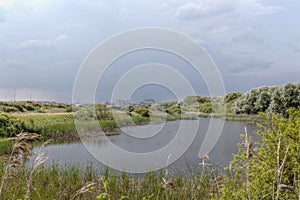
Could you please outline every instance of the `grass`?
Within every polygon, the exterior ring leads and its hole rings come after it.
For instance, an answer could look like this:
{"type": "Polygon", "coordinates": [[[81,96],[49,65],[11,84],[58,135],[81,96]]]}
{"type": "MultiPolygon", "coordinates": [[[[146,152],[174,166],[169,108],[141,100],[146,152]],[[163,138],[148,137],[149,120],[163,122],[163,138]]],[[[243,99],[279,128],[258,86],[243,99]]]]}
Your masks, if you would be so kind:
{"type": "Polygon", "coordinates": [[[69,114],[61,115],[52,114],[50,115],[33,115],[17,116],[16,118],[23,122],[24,127],[25,131],[39,134],[44,137],[49,138],[78,138],[77,131],[83,132],[87,132],[104,131],[108,134],[114,133],[115,135],[120,126],[137,125],[149,123],[150,119],[146,117],[138,116],[134,116],[131,118],[124,118],[117,122],[114,120],[101,120],[97,121],[91,120],[81,120],[76,122],[76,127],[74,122],[73,115],[69,114]]]}
{"type": "Polygon", "coordinates": [[[36,115],[18,116],[17,118],[24,122],[25,130],[29,132],[37,133],[44,137],[49,138],[74,138],[78,137],[76,128],[79,128],[79,131],[86,131],[88,132],[99,131],[99,123],[103,131],[111,131],[117,128],[116,122],[112,120],[102,120],[98,122],[92,121],[80,121],[76,127],[74,122],[73,115],[69,114],[61,115],[52,114],[50,115],[36,115]]]}
{"type": "Polygon", "coordinates": [[[258,115],[251,115],[241,114],[237,115],[233,114],[221,114],[205,113],[201,113],[197,116],[199,117],[206,118],[210,117],[215,118],[219,118],[224,119],[228,121],[232,121],[249,122],[264,122],[266,119],[266,117],[258,115]]]}
{"type": "MultiPolygon", "coordinates": [[[[259,133],[264,135],[259,148],[252,148],[251,140],[245,129],[244,147],[240,146],[240,153],[235,155],[234,160],[228,168],[228,173],[225,173],[206,162],[208,158],[203,158],[199,171],[191,173],[187,171],[178,175],[169,170],[149,173],[141,175],[113,173],[107,171],[98,171],[90,164],[84,170],[74,165],[52,165],[46,168],[43,164],[47,158],[45,153],[39,152],[37,158],[25,167],[25,158],[31,154],[27,140],[31,141],[41,136],[34,134],[23,133],[16,135],[10,155],[0,159],[0,175],[1,179],[0,192],[0,199],[72,199],[94,199],[103,200],[114,199],[118,200],[133,199],[149,200],[160,199],[251,199],[286,199],[296,199],[300,193],[299,183],[299,156],[298,152],[299,148],[299,115],[294,114],[288,119],[272,119],[271,123],[277,125],[269,128],[265,127],[259,133]],[[281,152],[284,143],[287,147],[281,152]],[[272,192],[276,194],[276,198],[272,197],[272,192]],[[296,175],[290,180],[291,174],[296,175]],[[293,182],[285,184],[288,180],[293,182]],[[285,169],[287,173],[281,173],[285,169]],[[260,158],[267,158],[267,161],[260,158]],[[280,151],[282,155],[280,160],[280,151]],[[260,157],[263,154],[267,156],[260,157]],[[284,137],[287,135],[292,137],[284,137]]],[[[4,141],[4,146],[12,141],[12,137],[5,139],[0,139],[0,143],[4,141]]],[[[116,125],[107,120],[108,127],[116,125]]],[[[86,127],[93,127],[96,123],[86,127]]]]}
{"type": "MultiPolygon", "coordinates": [[[[202,113],[198,115],[194,113],[185,112],[187,113],[180,114],[176,113],[163,115],[157,113],[150,118],[141,116],[136,114],[132,116],[127,115],[123,117],[121,112],[119,117],[114,120],[112,119],[100,119],[99,122],[91,121],[87,119],[80,120],[78,125],[80,126],[75,126],[73,113],[56,114],[54,113],[39,114],[39,113],[24,115],[15,115],[11,117],[5,117],[8,119],[14,120],[14,123],[11,123],[13,127],[5,131],[7,132],[10,130],[15,130],[14,133],[23,131],[26,132],[37,133],[44,137],[49,138],[78,138],[77,130],[79,127],[79,131],[92,132],[96,132],[105,131],[106,133],[113,132],[116,134],[121,126],[129,126],[146,124],[151,122],[156,123],[167,121],[186,120],[194,120],[200,117],[207,117],[222,118],[228,120],[236,121],[259,122],[263,121],[264,117],[256,115],[238,115],[228,114],[224,115],[216,114],[210,114],[202,113]],[[100,131],[99,125],[102,127],[100,131]]],[[[15,136],[0,133],[0,136],[15,136]]]]}
{"type": "MultiPolygon", "coordinates": [[[[217,196],[217,184],[215,180],[218,176],[212,173],[191,175],[185,177],[181,176],[171,178],[167,178],[164,172],[148,173],[142,176],[123,173],[123,174],[112,173],[107,170],[100,173],[94,169],[92,165],[87,166],[84,170],[74,166],[64,166],[54,165],[50,167],[39,167],[35,173],[30,190],[29,199],[95,199],[101,194],[107,194],[112,199],[201,199],[208,199],[212,196],[217,196]],[[91,185],[91,187],[83,188],[87,185],[91,185]],[[86,192],[79,193],[84,190],[86,192]]],[[[0,199],[22,199],[26,196],[27,180],[31,172],[31,168],[18,168],[9,173],[14,176],[6,181],[0,199]]],[[[3,177],[3,164],[0,167],[0,177],[3,177]]]]}
{"type": "MultiPolygon", "coordinates": [[[[35,140],[41,137],[36,134],[21,133],[15,136],[13,147],[8,157],[4,157],[0,161],[0,175],[1,179],[0,190],[0,199],[33,199],[94,199],[139,199],[143,200],[158,199],[192,199],[209,198],[213,195],[217,197],[218,193],[217,181],[220,174],[212,168],[206,168],[214,170],[205,170],[203,169],[201,173],[184,175],[172,175],[169,170],[138,175],[113,172],[112,174],[108,169],[104,171],[97,171],[92,164],[87,165],[85,169],[80,168],[75,165],[62,165],[54,164],[47,167],[43,165],[47,158],[46,154],[41,150],[33,162],[26,164],[26,157],[31,155],[30,148],[27,141],[35,140]]],[[[41,146],[48,145],[48,141],[41,146]]],[[[1,140],[1,142],[13,140],[1,140]]]]}
{"type": "Polygon", "coordinates": [[[7,155],[11,152],[12,148],[12,139],[10,138],[1,138],[0,141],[0,156],[7,155]]]}

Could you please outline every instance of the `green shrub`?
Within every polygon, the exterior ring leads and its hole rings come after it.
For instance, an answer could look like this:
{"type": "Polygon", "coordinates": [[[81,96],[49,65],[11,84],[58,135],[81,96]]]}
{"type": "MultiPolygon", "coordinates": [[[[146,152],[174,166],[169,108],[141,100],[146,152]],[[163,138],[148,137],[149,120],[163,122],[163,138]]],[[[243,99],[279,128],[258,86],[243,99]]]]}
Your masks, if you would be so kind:
{"type": "Polygon", "coordinates": [[[100,122],[99,120],[100,127],[101,125],[102,130],[107,131],[108,131],[118,128],[118,125],[115,121],[111,120],[101,120],[100,122]]]}
{"type": "Polygon", "coordinates": [[[243,95],[242,93],[238,92],[231,92],[233,93],[228,93],[225,97],[225,102],[228,103],[238,99],[239,98],[243,95]]]}
{"type": "Polygon", "coordinates": [[[148,117],[139,116],[137,115],[138,116],[133,116],[132,119],[135,124],[141,124],[146,123],[150,121],[150,118],[148,117]]]}
{"type": "Polygon", "coordinates": [[[134,106],[133,112],[134,112],[142,116],[143,117],[150,117],[150,112],[148,107],[142,106],[136,106],[135,108],[134,106]]]}
{"type": "Polygon", "coordinates": [[[167,113],[170,114],[181,114],[182,113],[181,108],[180,106],[173,106],[175,107],[171,107],[166,110],[167,113]]]}
{"type": "Polygon", "coordinates": [[[24,130],[24,122],[18,119],[7,114],[1,114],[0,112],[0,137],[12,137],[24,130]]]}
{"type": "Polygon", "coordinates": [[[23,108],[27,110],[25,111],[35,111],[36,106],[35,108],[32,104],[28,103],[27,103],[22,107],[25,107],[23,108]]]}
{"type": "Polygon", "coordinates": [[[10,113],[20,112],[19,111],[16,107],[10,106],[0,106],[0,111],[10,113]]]}
{"type": "Polygon", "coordinates": [[[200,112],[207,113],[212,113],[213,111],[213,107],[211,103],[204,103],[199,105],[200,109],[199,107],[200,112]]]}
{"type": "Polygon", "coordinates": [[[226,180],[227,184],[225,184],[221,191],[226,199],[239,199],[242,197],[249,199],[278,199],[297,199],[300,192],[300,158],[299,154],[300,150],[300,110],[289,110],[289,118],[283,118],[272,114],[270,122],[263,126],[260,124],[260,129],[255,133],[261,138],[256,143],[256,147],[253,147],[251,137],[244,135],[245,141],[243,145],[239,145],[239,153],[235,155],[230,167],[228,168],[232,176],[226,180]],[[230,185],[234,185],[235,191],[239,191],[239,197],[235,196],[237,193],[230,192],[230,185]]]}

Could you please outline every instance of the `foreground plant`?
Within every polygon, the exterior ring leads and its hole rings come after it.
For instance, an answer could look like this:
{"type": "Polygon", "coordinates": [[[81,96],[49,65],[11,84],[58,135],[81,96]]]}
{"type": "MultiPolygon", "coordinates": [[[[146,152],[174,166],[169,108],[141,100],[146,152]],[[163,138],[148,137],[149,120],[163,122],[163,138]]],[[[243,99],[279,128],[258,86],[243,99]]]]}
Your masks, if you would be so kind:
{"type": "Polygon", "coordinates": [[[30,147],[30,145],[25,141],[31,140],[35,140],[39,138],[40,138],[40,136],[36,134],[25,133],[21,133],[15,136],[15,142],[13,145],[12,150],[7,161],[6,161],[4,169],[4,174],[1,181],[0,190],[0,199],[1,197],[1,196],[4,184],[7,180],[9,177],[9,170],[15,168],[19,168],[23,166],[25,160],[31,156],[30,147]]]}
{"type": "Polygon", "coordinates": [[[246,131],[245,137],[244,149],[240,144],[239,148],[240,150],[239,154],[235,155],[230,167],[229,166],[230,175],[225,182],[222,192],[224,199],[300,199],[300,110],[289,110],[289,118],[285,118],[279,117],[273,114],[270,121],[264,126],[260,126],[260,130],[256,132],[260,139],[255,144],[256,147],[252,148],[251,138],[248,135],[246,131]]]}
{"type": "MultiPolygon", "coordinates": [[[[4,183],[8,183],[9,179],[13,178],[11,177],[19,178],[15,173],[17,169],[20,169],[24,167],[25,161],[29,159],[31,156],[31,147],[28,141],[33,141],[41,138],[40,135],[33,133],[29,133],[23,132],[15,136],[15,141],[12,148],[10,155],[4,164],[4,173],[2,177],[0,188],[0,199],[3,189],[4,183]]],[[[32,182],[34,173],[38,167],[46,161],[47,157],[44,152],[40,150],[35,160],[34,161],[32,168],[27,179],[26,194],[25,192],[24,198],[25,200],[29,199],[30,191],[30,190],[32,186],[32,182]]],[[[42,145],[42,147],[50,142],[49,140],[42,145]]]]}

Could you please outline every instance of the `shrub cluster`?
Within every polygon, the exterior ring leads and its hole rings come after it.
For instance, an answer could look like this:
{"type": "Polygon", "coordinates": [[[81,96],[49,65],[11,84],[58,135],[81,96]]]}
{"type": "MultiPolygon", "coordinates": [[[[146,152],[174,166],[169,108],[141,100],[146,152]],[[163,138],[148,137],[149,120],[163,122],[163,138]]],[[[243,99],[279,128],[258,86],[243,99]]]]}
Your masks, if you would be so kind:
{"type": "Polygon", "coordinates": [[[287,109],[292,108],[290,107],[297,108],[300,106],[300,83],[296,84],[287,84],[283,86],[266,87],[262,87],[253,89],[240,97],[236,102],[232,110],[236,114],[257,114],[260,112],[270,112],[283,115],[283,116],[287,117],[287,109]]]}

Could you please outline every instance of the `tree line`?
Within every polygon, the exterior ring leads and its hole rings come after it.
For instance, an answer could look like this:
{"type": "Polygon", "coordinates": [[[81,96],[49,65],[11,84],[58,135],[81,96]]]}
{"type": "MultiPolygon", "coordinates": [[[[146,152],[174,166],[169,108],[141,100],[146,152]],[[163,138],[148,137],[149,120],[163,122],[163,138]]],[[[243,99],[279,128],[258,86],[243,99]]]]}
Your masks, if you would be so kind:
{"type": "Polygon", "coordinates": [[[287,110],[292,107],[297,109],[300,105],[300,83],[294,84],[289,83],[283,86],[279,86],[263,87],[253,89],[246,93],[236,100],[235,104],[232,109],[232,112],[236,114],[257,114],[260,112],[270,112],[284,116],[288,116],[287,110]]]}

